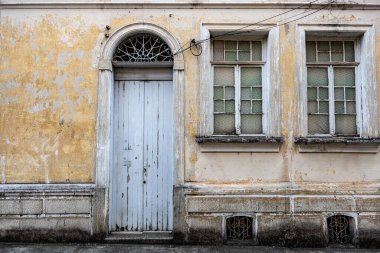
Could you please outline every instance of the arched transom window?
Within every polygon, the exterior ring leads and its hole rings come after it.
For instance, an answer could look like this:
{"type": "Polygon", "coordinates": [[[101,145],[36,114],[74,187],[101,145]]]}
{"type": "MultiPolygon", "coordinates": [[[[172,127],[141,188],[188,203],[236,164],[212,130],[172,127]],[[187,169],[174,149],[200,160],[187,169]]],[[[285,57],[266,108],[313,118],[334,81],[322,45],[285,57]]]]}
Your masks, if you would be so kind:
{"type": "Polygon", "coordinates": [[[173,55],[169,47],[163,40],[156,36],[151,34],[144,33],[140,33],[127,38],[123,41],[117,48],[113,57],[113,62],[127,62],[131,63],[136,62],[173,62],[173,55]]]}

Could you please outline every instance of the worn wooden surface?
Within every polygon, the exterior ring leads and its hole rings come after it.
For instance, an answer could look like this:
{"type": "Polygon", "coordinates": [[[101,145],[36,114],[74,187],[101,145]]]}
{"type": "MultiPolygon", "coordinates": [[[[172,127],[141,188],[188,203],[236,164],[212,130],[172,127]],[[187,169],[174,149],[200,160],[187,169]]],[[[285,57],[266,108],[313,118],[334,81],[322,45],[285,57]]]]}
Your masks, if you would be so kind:
{"type": "Polygon", "coordinates": [[[112,189],[112,200],[111,207],[112,217],[111,226],[113,231],[166,231],[172,229],[172,193],[173,153],[173,130],[172,81],[115,81],[114,143],[114,169],[111,181],[112,189]]]}

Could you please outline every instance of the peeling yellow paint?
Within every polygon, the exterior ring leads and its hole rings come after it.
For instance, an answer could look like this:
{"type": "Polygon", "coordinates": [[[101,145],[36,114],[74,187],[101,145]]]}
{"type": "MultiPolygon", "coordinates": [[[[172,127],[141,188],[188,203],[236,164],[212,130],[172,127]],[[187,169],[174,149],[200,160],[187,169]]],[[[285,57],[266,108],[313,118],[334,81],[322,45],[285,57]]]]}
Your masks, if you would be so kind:
{"type": "MultiPolygon", "coordinates": [[[[138,22],[151,23],[163,28],[176,38],[183,47],[192,39],[199,39],[201,23],[235,24],[252,22],[253,18],[248,10],[195,10],[165,10],[159,13],[155,10],[140,10],[104,11],[101,21],[90,21],[77,14],[61,15],[41,15],[30,21],[22,21],[10,15],[1,18],[0,31],[0,135],[0,177],[2,183],[23,183],[90,182],[94,180],[95,133],[98,74],[97,66],[101,43],[106,41],[104,34],[106,24],[111,26],[110,35],[122,27],[138,22]],[[228,12],[232,15],[223,15],[228,12]]],[[[253,184],[259,182],[319,181],[343,178],[349,169],[351,175],[349,180],[359,180],[367,172],[372,181],[379,179],[375,165],[379,160],[378,156],[351,158],[332,155],[319,158],[324,164],[318,164],[318,158],[298,153],[294,142],[297,126],[297,80],[295,35],[296,24],[292,23],[284,27],[280,27],[280,37],[281,133],[285,140],[279,153],[240,155],[224,154],[220,155],[200,153],[198,145],[195,141],[199,119],[199,58],[195,57],[188,51],[184,52],[185,64],[185,98],[186,112],[183,116],[185,121],[185,176],[187,181],[230,184],[253,184]],[[348,159],[358,166],[343,166],[348,159]],[[369,161],[369,169],[365,170],[363,163],[369,161]],[[329,163],[335,166],[333,172],[329,163]]],[[[305,21],[316,23],[353,24],[359,20],[369,24],[376,22],[379,26],[379,19],[371,20],[357,14],[345,12],[339,13],[326,11],[305,21]]],[[[380,59],[380,35],[376,36],[376,59],[380,59]]],[[[380,79],[380,64],[377,64],[377,83],[380,79]]],[[[380,102],[378,108],[380,113],[380,102]]]]}
{"type": "Polygon", "coordinates": [[[95,46],[100,30],[94,26],[86,26],[86,22],[79,17],[71,18],[60,18],[50,15],[45,15],[38,22],[30,23],[14,24],[11,18],[6,18],[2,20],[0,28],[1,32],[0,97],[1,122],[0,127],[1,136],[0,153],[7,157],[5,168],[6,183],[27,182],[43,182],[48,183],[69,181],[74,182],[91,182],[93,178],[93,162],[95,139],[95,110],[97,79],[97,69],[92,63],[92,52],[95,46]],[[74,21],[78,26],[70,25],[74,21]],[[87,142],[84,146],[83,139],[87,142]]]}

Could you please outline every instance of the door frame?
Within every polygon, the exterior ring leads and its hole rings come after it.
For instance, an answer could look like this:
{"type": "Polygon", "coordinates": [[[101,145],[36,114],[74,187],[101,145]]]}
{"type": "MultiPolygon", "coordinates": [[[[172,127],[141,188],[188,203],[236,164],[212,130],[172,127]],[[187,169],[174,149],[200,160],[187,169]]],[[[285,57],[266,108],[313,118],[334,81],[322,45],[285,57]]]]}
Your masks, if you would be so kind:
{"type": "MultiPolygon", "coordinates": [[[[112,150],[113,122],[114,76],[112,62],[113,55],[116,49],[121,42],[128,37],[138,33],[149,33],[160,37],[170,48],[174,55],[173,74],[173,130],[174,148],[173,183],[173,187],[183,186],[184,182],[184,145],[185,141],[184,130],[185,101],[184,92],[184,63],[180,45],[176,39],[166,30],[153,24],[145,23],[135,23],[117,30],[104,39],[99,62],[99,78],[97,108],[96,131],[95,183],[97,195],[97,205],[100,209],[95,209],[92,228],[94,234],[106,234],[110,232],[109,219],[110,207],[109,203],[110,185],[110,172],[112,168],[112,162],[113,156],[112,150]],[[180,53],[174,54],[176,52],[180,53]]],[[[173,226],[176,222],[173,216],[173,226]]],[[[173,207],[176,205],[173,198],[173,207]]]]}

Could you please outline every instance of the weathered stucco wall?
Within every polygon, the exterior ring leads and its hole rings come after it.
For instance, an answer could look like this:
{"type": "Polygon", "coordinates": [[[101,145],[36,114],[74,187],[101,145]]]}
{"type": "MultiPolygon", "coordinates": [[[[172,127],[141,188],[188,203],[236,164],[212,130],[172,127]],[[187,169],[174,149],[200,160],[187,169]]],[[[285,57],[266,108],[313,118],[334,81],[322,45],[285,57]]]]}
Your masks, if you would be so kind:
{"type": "MultiPolygon", "coordinates": [[[[0,171],[2,183],[92,182],[94,178],[95,134],[98,75],[98,62],[102,45],[107,39],[104,35],[106,24],[111,27],[110,33],[129,24],[139,22],[153,23],[167,30],[183,45],[193,38],[199,38],[201,23],[252,23],[283,11],[271,9],[195,9],[102,9],[27,9],[1,9],[0,43],[0,109],[1,113],[0,132],[0,171]]],[[[296,23],[280,27],[280,64],[282,127],[281,132],[285,140],[279,153],[251,153],[211,154],[199,152],[199,146],[195,142],[199,119],[199,59],[185,51],[186,114],[182,116],[186,119],[186,157],[185,180],[196,183],[226,184],[244,184],[278,182],[317,182],[366,184],[380,181],[380,154],[300,154],[294,142],[297,127],[296,88],[297,73],[295,35],[296,23]]],[[[306,18],[298,23],[361,24],[373,24],[377,31],[380,26],[379,10],[326,10],[306,18]]],[[[376,59],[380,62],[380,34],[376,34],[376,59]]],[[[380,64],[377,64],[377,80],[380,80],[380,64]]]]}

